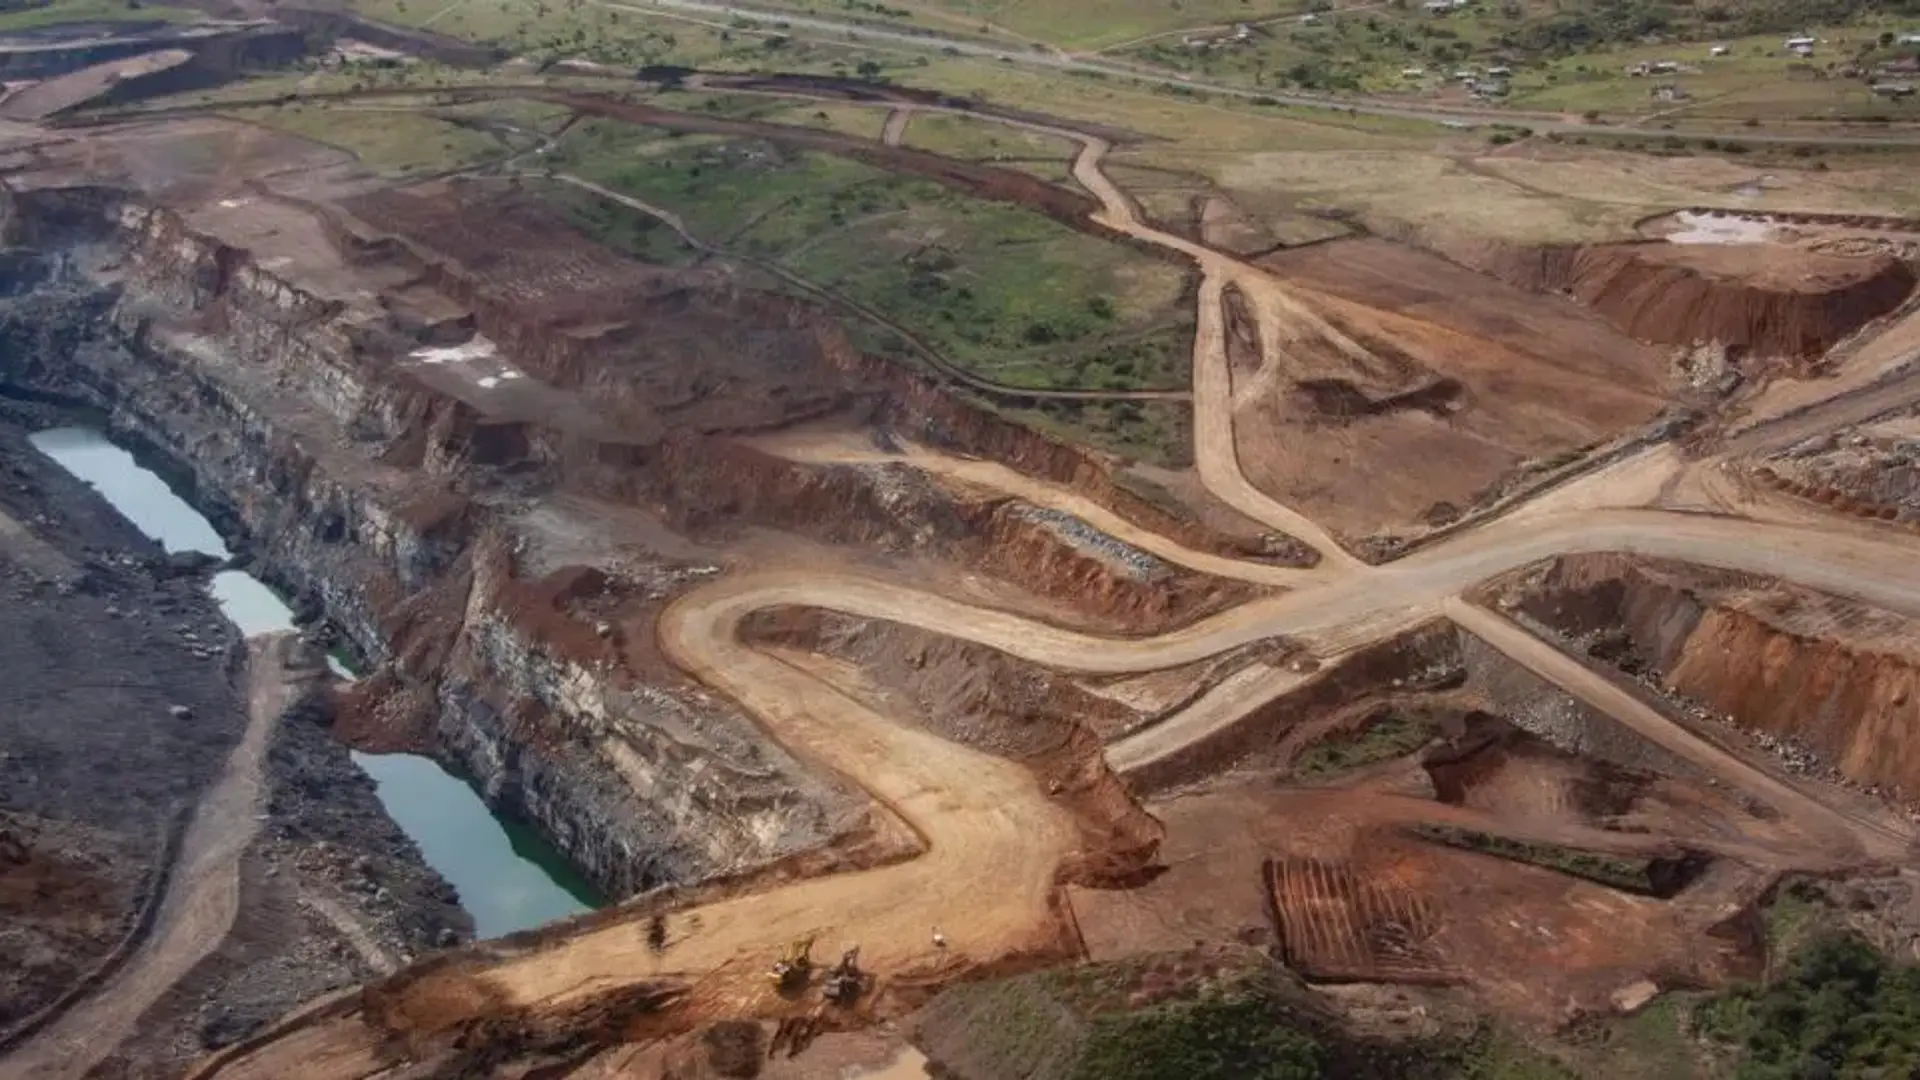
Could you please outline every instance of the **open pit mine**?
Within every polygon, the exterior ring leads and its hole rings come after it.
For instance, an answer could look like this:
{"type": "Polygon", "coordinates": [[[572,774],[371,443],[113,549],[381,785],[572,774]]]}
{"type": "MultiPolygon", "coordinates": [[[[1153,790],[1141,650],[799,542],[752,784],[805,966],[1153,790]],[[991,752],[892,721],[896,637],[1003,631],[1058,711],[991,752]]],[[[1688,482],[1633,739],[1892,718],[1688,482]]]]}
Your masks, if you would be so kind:
{"type": "MultiPolygon", "coordinates": [[[[1550,1032],[1764,976],[1772,962],[1765,910],[1788,881],[1826,892],[1862,932],[1903,946],[1920,928],[1912,861],[1920,712],[1919,300],[1906,220],[1809,215],[1747,221],[1741,243],[1686,244],[1726,215],[1680,206],[1628,244],[1523,250],[1450,238],[1361,238],[1246,256],[1148,216],[1106,165],[1115,133],[907,92],[877,105],[905,118],[948,112],[1072,145],[1070,182],[823,130],[676,112],[582,89],[475,90],[671,130],[756,138],[916,177],[960,198],[1015,205],[1177,268],[1192,284],[1190,382],[1160,394],[1186,415],[1189,463],[1145,484],[1133,462],[1022,421],[1023,393],[863,351],[822,299],[713,261],[654,266],[587,235],[516,178],[479,171],[395,181],[328,147],[191,108],[62,124],[21,115],[0,136],[0,1060],[0,1077],[872,1077],[1065,1076],[1091,1028],[1056,999],[1031,1000],[1030,972],[1098,972],[1140,1009],[1199,979],[1273,978],[1332,1048],[1328,1075],[1425,1075],[1379,1064],[1461,1015],[1550,1032]]],[[[832,82],[759,80],[755,94],[825,100],[832,82]]]]}

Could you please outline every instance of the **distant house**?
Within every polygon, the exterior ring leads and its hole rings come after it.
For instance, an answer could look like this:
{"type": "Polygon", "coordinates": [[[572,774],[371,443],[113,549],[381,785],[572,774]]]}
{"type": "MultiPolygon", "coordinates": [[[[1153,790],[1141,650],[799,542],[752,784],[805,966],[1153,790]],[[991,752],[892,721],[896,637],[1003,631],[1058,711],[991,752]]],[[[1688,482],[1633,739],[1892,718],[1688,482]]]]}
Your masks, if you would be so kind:
{"type": "Polygon", "coordinates": [[[1688,100],[1691,96],[1683,87],[1676,84],[1663,84],[1652,88],[1650,93],[1656,100],[1667,103],[1678,102],[1688,100]]]}
{"type": "Polygon", "coordinates": [[[1455,6],[1451,0],[1427,0],[1423,5],[1425,11],[1434,15],[1443,15],[1451,12],[1455,6]]]}
{"type": "Polygon", "coordinates": [[[1406,79],[1417,79],[1425,76],[1426,72],[1424,68],[1418,67],[1410,67],[1402,70],[1401,76],[1406,79]]]}
{"type": "Polygon", "coordinates": [[[1513,73],[1511,67],[1504,65],[1496,65],[1488,67],[1486,73],[1489,77],[1496,78],[1509,78],[1513,73]]]}
{"type": "Polygon", "coordinates": [[[1709,54],[1713,57],[1723,57],[1731,54],[1731,47],[1726,45],[1714,45],[1710,47],[1709,54]]]}
{"type": "Polygon", "coordinates": [[[1796,50],[1803,47],[1810,49],[1817,43],[1816,39],[1810,36],[1798,36],[1786,39],[1783,44],[1789,50],[1796,50]]]}
{"type": "Polygon", "coordinates": [[[1315,13],[1307,13],[1299,17],[1299,23],[1303,25],[1316,25],[1320,22],[1319,15],[1315,13]]]}
{"type": "Polygon", "coordinates": [[[1651,62],[1648,66],[1648,71],[1652,74],[1658,75],[1675,73],[1679,68],[1679,63],[1669,60],[1658,60],[1651,62]]]}
{"type": "Polygon", "coordinates": [[[1471,69],[1461,69],[1453,72],[1452,76],[1455,81],[1464,82],[1471,82],[1478,77],[1478,73],[1471,69]]]}
{"type": "Polygon", "coordinates": [[[1789,51],[1795,55],[1804,58],[1811,57],[1814,53],[1813,46],[1809,44],[1789,45],[1789,51]]]}
{"type": "Polygon", "coordinates": [[[1917,90],[1914,85],[1907,83],[1878,83],[1870,87],[1873,94],[1888,98],[1903,98],[1913,96],[1917,90]]]}
{"type": "Polygon", "coordinates": [[[1874,70],[1876,75],[1889,76],[1909,76],[1920,75],[1920,57],[1904,57],[1878,65],[1874,70]]]}
{"type": "Polygon", "coordinates": [[[1632,77],[1644,77],[1649,74],[1650,66],[1647,62],[1639,62],[1628,66],[1625,70],[1626,74],[1632,77]]]}
{"type": "Polygon", "coordinates": [[[1237,23],[1234,28],[1233,35],[1234,42],[1244,43],[1250,41],[1253,35],[1252,29],[1247,23],[1237,23]]]}
{"type": "Polygon", "coordinates": [[[1903,45],[1920,45],[1920,31],[1913,31],[1900,34],[1897,39],[1897,43],[1903,45]]]}

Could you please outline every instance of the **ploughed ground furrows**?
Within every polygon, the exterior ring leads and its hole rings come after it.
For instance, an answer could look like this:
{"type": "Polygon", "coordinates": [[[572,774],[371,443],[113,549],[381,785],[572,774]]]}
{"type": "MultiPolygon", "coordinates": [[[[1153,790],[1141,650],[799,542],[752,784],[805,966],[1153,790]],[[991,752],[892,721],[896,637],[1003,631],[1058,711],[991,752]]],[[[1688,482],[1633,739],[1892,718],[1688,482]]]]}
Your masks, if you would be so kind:
{"type": "Polygon", "coordinates": [[[1287,965],[1310,979],[1436,983],[1458,980],[1431,946],[1439,926],[1439,915],[1431,901],[1402,886],[1358,873],[1351,864],[1288,856],[1263,863],[1269,899],[1287,965]]]}

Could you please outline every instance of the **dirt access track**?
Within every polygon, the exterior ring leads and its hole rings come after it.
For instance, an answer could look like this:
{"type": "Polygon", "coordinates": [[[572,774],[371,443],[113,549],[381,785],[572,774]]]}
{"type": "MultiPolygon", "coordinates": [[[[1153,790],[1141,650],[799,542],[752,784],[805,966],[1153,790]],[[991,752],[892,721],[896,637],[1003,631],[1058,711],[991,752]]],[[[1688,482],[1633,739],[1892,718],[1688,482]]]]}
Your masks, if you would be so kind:
{"type": "MultiPolygon", "coordinates": [[[[422,1070],[680,1030],[716,1016],[789,1015],[798,1008],[769,989],[764,964],[792,937],[817,933],[823,946],[859,942],[866,964],[895,985],[927,984],[963,971],[1073,955],[1079,947],[1062,915],[1055,872],[1074,844],[1072,830],[1030,774],[866,707],[810,676],[738,641],[742,620],[757,612],[802,606],[889,620],[973,641],[1049,667],[1082,672],[1148,672],[1208,658],[1251,642],[1287,636],[1325,664],[1435,617],[1451,618],[1540,676],[1778,814],[1776,837],[1737,846],[1737,855],[1770,869],[1846,867],[1903,858],[1913,839],[1902,823],[1835,810],[1798,783],[1748,765],[1621,693],[1611,682],[1490,610],[1465,606],[1461,596],[1488,579],[1557,554],[1607,551],[1651,555],[1781,578],[1920,616],[1920,567],[1905,536],[1861,528],[1840,531],[1764,519],[1760,505],[1711,516],[1647,508],[1691,468],[1664,451],[1647,451],[1548,492],[1505,517],[1459,530],[1394,563],[1373,567],[1343,548],[1325,526],[1248,479],[1237,453],[1229,297],[1251,326],[1261,364],[1291,364],[1294,350],[1332,351],[1365,363],[1375,355],[1305,294],[1269,270],[1148,226],[1101,167],[1109,143],[1065,128],[990,117],[1078,142],[1073,178],[1099,201],[1095,224],[1194,264],[1203,275],[1192,363],[1196,470],[1210,493],[1263,526],[1295,536],[1321,553],[1316,568],[1284,573],[1289,587],[1156,637],[1104,638],[876,578],[816,569],[735,573],[681,595],[657,620],[658,642],[673,663],[742,705],[788,750],[856,782],[911,829],[921,854],[898,864],[730,897],[673,914],[699,930],[659,953],[646,948],[640,909],[602,915],[509,941],[444,955],[373,988],[319,1003],[196,1069],[196,1078],[374,1077],[409,1061],[422,1070]]],[[[1231,707],[1201,699],[1202,723],[1173,720],[1108,747],[1109,760],[1135,771],[1232,725],[1271,696],[1237,687],[1231,707]]],[[[965,473],[968,481],[1075,515],[1085,500],[1068,491],[913,447],[892,459],[930,472],[965,473]]],[[[1207,572],[1275,584],[1273,568],[1208,558],[1207,572]]],[[[811,463],[833,460],[833,447],[791,442],[790,453],[811,463]]],[[[1155,548],[1173,558],[1190,554],[1164,539],[1155,548]]],[[[1300,681],[1289,672],[1267,687],[1274,693],[1300,681]]]]}
{"type": "Polygon", "coordinates": [[[264,786],[264,762],[273,729],[314,678],[325,678],[325,668],[293,634],[263,636],[250,641],[247,683],[247,728],[215,785],[203,796],[182,842],[171,882],[146,941],[125,967],[96,992],[0,1064],[0,1075],[25,1079],[85,1075],[129,1037],[141,1015],[198,964],[214,953],[234,923],[240,908],[240,858],[259,830],[264,786]]]}

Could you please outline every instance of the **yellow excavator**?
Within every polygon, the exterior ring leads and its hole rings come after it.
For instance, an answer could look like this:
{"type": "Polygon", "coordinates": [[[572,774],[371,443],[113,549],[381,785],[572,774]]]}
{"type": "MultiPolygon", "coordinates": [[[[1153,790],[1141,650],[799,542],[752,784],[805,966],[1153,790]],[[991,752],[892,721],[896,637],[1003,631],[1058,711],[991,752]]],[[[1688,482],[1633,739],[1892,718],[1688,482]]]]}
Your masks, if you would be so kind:
{"type": "Polygon", "coordinates": [[[810,952],[815,939],[813,934],[790,942],[769,970],[769,977],[776,989],[784,993],[790,993],[805,987],[811,975],[812,963],[810,952]]]}

